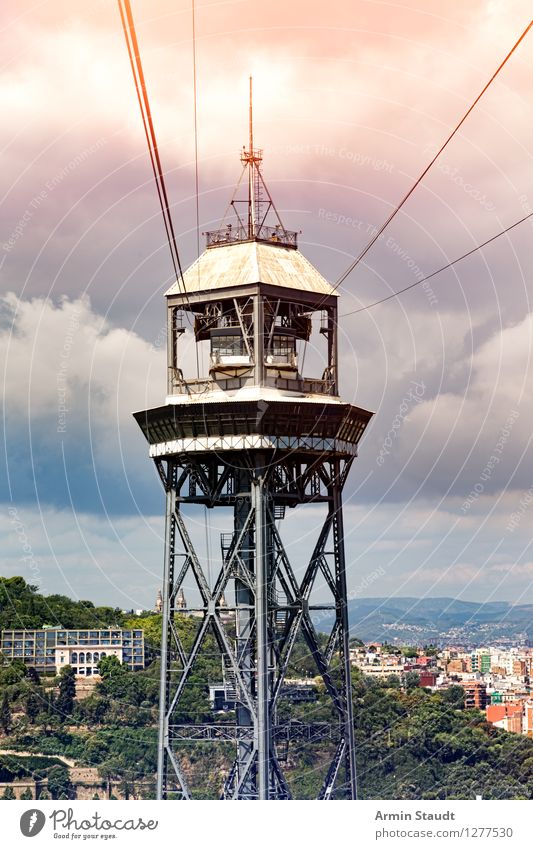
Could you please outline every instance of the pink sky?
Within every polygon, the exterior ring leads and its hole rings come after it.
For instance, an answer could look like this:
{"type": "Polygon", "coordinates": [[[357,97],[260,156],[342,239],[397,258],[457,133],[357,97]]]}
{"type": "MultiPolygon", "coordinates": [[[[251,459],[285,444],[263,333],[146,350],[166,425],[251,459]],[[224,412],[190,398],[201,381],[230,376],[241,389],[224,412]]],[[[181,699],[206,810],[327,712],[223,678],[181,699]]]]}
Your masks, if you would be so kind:
{"type": "MultiPolygon", "coordinates": [[[[2,291],[18,295],[18,336],[0,335],[11,408],[50,449],[46,418],[54,413],[56,364],[72,303],[81,296],[84,327],[71,365],[81,406],[109,419],[109,432],[98,432],[93,463],[117,461],[116,478],[124,486],[109,509],[137,512],[127,501],[130,486],[143,489],[148,462],[130,416],[131,410],[161,400],[165,364],[152,352],[165,317],[162,299],[171,271],[116,2],[42,2],[27,6],[7,0],[0,14],[0,98],[2,103],[0,205],[2,291]],[[23,220],[22,232],[8,251],[3,247],[23,220]]],[[[211,2],[197,4],[197,35],[200,203],[201,230],[217,224],[240,171],[238,154],[247,137],[247,75],[255,76],[255,142],[265,149],[264,174],[287,226],[302,231],[301,248],[322,273],[334,280],[366,242],[366,227],[378,226],[423,168],[529,22],[532,6],[525,0],[390,3],[362,0],[319,4],[268,2],[211,2]]],[[[485,592],[483,581],[490,574],[501,598],[530,591],[529,513],[500,551],[487,537],[505,532],[506,521],[531,483],[527,458],[533,402],[529,388],[532,329],[530,300],[532,272],[531,227],[527,225],[434,283],[439,305],[433,309],[422,290],[342,323],[344,392],[348,399],[378,412],[361,449],[358,474],[374,473],[364,491],[353,496],[354,543],[349,555],[374,568],[385,546],[396,552],[382,590],[425,591],[463,591],[475,599],[485,592]],[[511,410],[517,403],[521,410],[502,466],[467,515],[460,510],[511,410]],[[394,456],[378,471],[373,463],[410,381],[422,377],[428,388],[423,401],[407,418],[394,456]]],[[[413,264],[426,274],[533,210],[531,93],[533,42],[531,33],[388,232],[398,249],[379,243],[342,289],[341,313],[389,293],[413,281],[413,264]]],[[[196,258],[190,4],[174,0],[131,0],[184,264],[196,258]]],[[[20,475],[26,498],[65,508],[65,495],[56,493],[54,473],[37,482],[35,467],[20,475]]],[[[133,545],[146,569],[153,569],[153,531],[133,545]]],[[[89,518],[93,546],[116,564],[114,547],[95,542],[97,519],[89,518]]],[[[90,518],[102,505],[89,499],[82,506],[90,518]]],[[[8,442],[8,462],[15,463],[21,449],[8,442]]],[[[114,501],[114,488],[102,485],[98,497],[114,501]]],[[[145,593],[148,578],[139,571],[138,594],[145,593]]],[[[42,522],[30,504],[29,526],[42,522]]],[[[80,428],[77,446],[90,444],[80,428]]],[[[69,563],[75,562],[77,545],[72,543],[69,563]]],[[[17,298],[4,304],[9,317],[17,298]]]]}

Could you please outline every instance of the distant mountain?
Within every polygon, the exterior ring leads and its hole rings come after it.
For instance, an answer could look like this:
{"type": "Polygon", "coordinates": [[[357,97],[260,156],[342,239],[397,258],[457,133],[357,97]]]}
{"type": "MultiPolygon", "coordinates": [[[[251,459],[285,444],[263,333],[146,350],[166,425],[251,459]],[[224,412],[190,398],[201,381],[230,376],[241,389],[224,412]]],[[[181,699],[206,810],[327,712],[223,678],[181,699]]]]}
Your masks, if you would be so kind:
{"type": "MultiPolygon", "coordinates": [[[[496,642],[523,642],[527,639],[533,639],[533,604],[523,605],[512,605],[506,602],[491,602],[485,603],[469,602],[447,597],[423,598],[406,597],[353,599],[347,603],[351,635],[367,641],[421,644],[429,642],[438,643],[466,643],[473,646],[496,642]]],[[[314,619],[317,630],[325,630],[331,626],[332,618],[322,614],[314,619]]]]}

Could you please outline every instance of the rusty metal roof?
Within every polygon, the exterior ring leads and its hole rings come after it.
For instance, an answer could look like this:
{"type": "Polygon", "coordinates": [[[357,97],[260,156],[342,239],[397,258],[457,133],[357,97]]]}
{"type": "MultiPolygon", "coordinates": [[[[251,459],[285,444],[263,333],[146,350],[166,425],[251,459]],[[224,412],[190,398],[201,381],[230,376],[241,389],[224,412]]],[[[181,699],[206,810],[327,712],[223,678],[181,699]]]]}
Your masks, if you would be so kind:
{"type": "MultiPolygon", "coordinates": [[[[186,292],[193,293],[247,285],[261,282],[281,287],[327,295],[336,294],[332,286],[297,249],[253,241],[248,241],[214,247],[206,250],[183,274],[186,292]]],[[[167,291],[165,295],[175,295],[182,294],[183,290],[180,282],[176,281],[167,291]]]]}

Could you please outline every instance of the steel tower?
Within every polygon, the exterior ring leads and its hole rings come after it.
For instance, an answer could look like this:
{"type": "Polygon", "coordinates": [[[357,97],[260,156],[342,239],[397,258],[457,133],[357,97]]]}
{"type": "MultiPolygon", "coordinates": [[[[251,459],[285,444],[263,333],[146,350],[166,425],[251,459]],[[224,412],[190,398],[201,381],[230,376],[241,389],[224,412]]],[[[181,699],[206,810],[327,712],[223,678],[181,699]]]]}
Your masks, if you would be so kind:
{"type": "Polygon", "coordinates": [[[297,249],[297,234],[284,228],[261,174],[262,151],[254,149],[250,100],[250,140],[240,156],[249,189],[243,201],[232,200],[233,221],[207,234],[207,250],[166,293],[168,322],[168,395],[163,406],[134,414],[147,440],[166,493],[166,515],[158,773],[158,798],[192,798],[183,751],[207,742],[231,747],[233,763],[223,778],[223,799],[290,799],[293,793],[283,768],[290,747],[317,746],[328,754],[317,796],[322,799],[357,797],[351,690],[342,490],[371,413],[341,401],[338,389],[337,293],[297,249]],[[191,722],[182,711],[196,666],[208,641],[215,646],[236,700],[231,722],[213,713],[208,722],[191,722]],[[324,692],[331,699],[332,722],[296,722],[280,709],[294,645],[304,640],[324,692]],[[191,537],[190,517],[198,514],[198,504],[230,517],[229,532],[221,535],[221,557],[214,576],[204,566],[191,537]],[[292,564],[281,535],[286,508],[304,509],[313,504],[313,522],[317,524],[313,551],[305,564],[292,564]],[[187,313],[198,345],[209,346],[209,374],[192,380],[184,374],[180,348],[187,313]],[[303,376],[302,351],[309,341],[323,348],[323,372],[320,378],[303,376]],[[176,624],[176,614],[189,615],[195,635],[185,645],[176,624]],[[326,642],[318,633],[317,610],[335,618],[326,642]]]}

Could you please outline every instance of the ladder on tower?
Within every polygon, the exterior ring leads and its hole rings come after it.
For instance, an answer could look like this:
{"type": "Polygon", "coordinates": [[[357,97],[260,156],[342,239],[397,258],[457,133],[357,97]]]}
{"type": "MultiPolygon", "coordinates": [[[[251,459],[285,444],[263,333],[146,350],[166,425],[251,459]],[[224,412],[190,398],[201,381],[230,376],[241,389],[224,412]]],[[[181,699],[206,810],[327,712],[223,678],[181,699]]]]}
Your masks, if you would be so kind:
{"type": "Polygon", "coordinates": [[[235,704],[237,701],[237,684],[235,671],[229,658],[224,654],[222,668],[224,689],[225,691],[225,698],[227,702],[235,704]]]}

